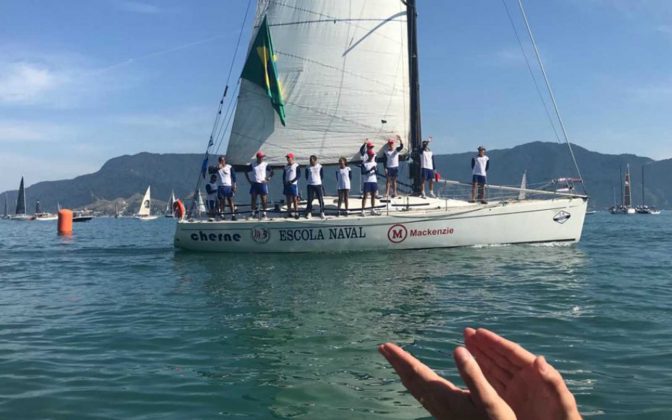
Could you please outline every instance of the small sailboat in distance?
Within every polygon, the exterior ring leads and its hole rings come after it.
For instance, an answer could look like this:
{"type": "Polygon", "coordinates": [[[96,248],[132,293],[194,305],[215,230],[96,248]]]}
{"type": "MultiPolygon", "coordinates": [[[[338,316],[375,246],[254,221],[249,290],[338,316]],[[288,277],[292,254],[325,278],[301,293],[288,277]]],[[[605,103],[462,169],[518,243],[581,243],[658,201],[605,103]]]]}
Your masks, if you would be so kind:
{"type": "Polygon", "coordinates": [[[173,206],[176,200],[175,194],[174,191],[171,191],[171,195],[167,204],[166,208],[164,212],[164,216],[167,218],[174,218],[173,206]]]}
{"type": "Polygon", "coordinates": [[[151,215],[151,186],[148,187],[140,204],[140,208],[134,217],[137,219],[145,221],[158,219],[158,215],[151,215]]]}
{"type": "Polygon", "coordinates": [[[22,176],[20,183],[17,199],[15,214],[12,218],[12,220],[21,221],[27,221],[32,220],[32,216],[26,215],[26,201],[24,183],[24,179],[22,176]]]}
{"type": "MultiPolygon", "coordinates": [[[[622,194],[623,200],[621,204],[611,207],[609,210],[611,214],[624,214],[629,215],[636,214],[636,209],[632,205],[631,179],[630,174],[630,169],[629,164],[627,164],[623,184],[622,194]]],[[[621,173],[619,169],[619,174],[621,173]]]]}
{"type": "Polygon", "coordinates": [[[641,172],[641,177],[642,199],[642,204],[635,208],[638,214],[659,215],[662,211],[656,208],[646,205],[645,196],[645,180],[644,165],[642,165],[641,172]]]}
{"type": "Polygon", "coordinates": [[[40,221],[53,221],[58,219],[57,215],[42,211],[39,200],[37,200],[36,203],[35,208],[35,212],[33,220],[40,221]]]}

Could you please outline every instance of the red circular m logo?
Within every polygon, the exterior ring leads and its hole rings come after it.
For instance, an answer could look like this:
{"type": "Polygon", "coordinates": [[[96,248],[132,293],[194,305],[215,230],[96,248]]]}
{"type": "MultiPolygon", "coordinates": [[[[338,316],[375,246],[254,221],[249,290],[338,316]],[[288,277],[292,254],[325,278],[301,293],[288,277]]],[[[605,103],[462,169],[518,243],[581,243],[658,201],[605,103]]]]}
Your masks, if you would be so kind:
{"type": "Polygon", "coordinates": [[[393,243],[399,243],[403,242],[406,238],[408,234],[407,228],[401,224],[395,224],[390,227],[388,231],[388,240],[393,243]]]}

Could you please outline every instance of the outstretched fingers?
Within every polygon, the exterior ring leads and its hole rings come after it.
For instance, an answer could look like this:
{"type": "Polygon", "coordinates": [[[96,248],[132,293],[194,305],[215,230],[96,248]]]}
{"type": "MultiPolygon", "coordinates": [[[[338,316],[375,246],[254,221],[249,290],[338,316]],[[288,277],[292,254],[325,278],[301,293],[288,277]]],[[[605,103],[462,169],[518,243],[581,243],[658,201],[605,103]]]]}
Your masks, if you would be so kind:
{"type": "Polygon", "coordinates": [[[497,360],[501,367],[511,370],[516,370],[523,367],[528,366],[533,363],[536,356],[528,351],[518,344],[508,340],[486,329],[479,328],[473,336],[473,342],[481,351],[493,359],[497,360]]]}
{"type": "Polygon", "coordinates": [[[560,403],[564,412],[568,415],[564,418],[571,419],[581,419],[574,396],[568,388],[560,373],[552,366],[548,364],[543,356],[539,356],[534,361],[534,367],[541,377],[546,385],[548,390],[555,396],[560,403]]]}
{"type": "Polygon", "coordinates": [[[458,347],[454,352],[454,357],[459,373],[470,391],[473,402],[477,407],[486,412],[489,418],[498,419],[516,419],[515,415],[511,409],[487,380],[476,361],[466,348],[462,347],[458,347]]]}

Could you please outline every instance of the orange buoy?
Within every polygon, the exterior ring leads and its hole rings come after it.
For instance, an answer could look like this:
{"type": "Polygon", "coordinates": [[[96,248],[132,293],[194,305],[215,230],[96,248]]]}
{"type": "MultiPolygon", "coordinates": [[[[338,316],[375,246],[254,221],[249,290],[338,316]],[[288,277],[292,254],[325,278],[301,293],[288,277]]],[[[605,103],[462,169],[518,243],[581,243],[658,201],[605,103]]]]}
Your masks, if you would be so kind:
{"type": "Polygon", "coordinates": [[[180,220],[185,216],[186,210],[184,205],[180,199],[177,199],[173,204],[173,212],[176,217],[180,220]]]}
{"type": "Polygon", "coordinates": [[[66,209],[61,209],[58,213],[58,235],[71,235],[73,230],[72,228],[73,224],[73,211],[66,209]]]}

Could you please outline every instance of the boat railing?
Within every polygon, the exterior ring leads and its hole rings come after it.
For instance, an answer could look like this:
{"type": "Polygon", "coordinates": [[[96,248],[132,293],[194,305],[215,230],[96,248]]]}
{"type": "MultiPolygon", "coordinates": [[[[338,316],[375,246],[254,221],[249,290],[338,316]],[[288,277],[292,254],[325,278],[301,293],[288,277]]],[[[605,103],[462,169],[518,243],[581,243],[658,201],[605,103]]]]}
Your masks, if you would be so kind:
{"type": "MultiPolygon", "coordinates": [[[[489,201],[510,201],[515,200],[519,201],[533,199],[545,199],[561,197],[586,198],[588,196],[571,191],[548,190],[531,188],[524,188],[500,185],[486,184],[485,189],[485,199],[489,201]]],[[[472,184],[460,181],[443,179],[435,182],[439,188],[434,188],[440,197],[461,200],[470,200],[472,197],[472,184]]],[[[475,194],[478,198],[478,189],[475,194]]]]}

